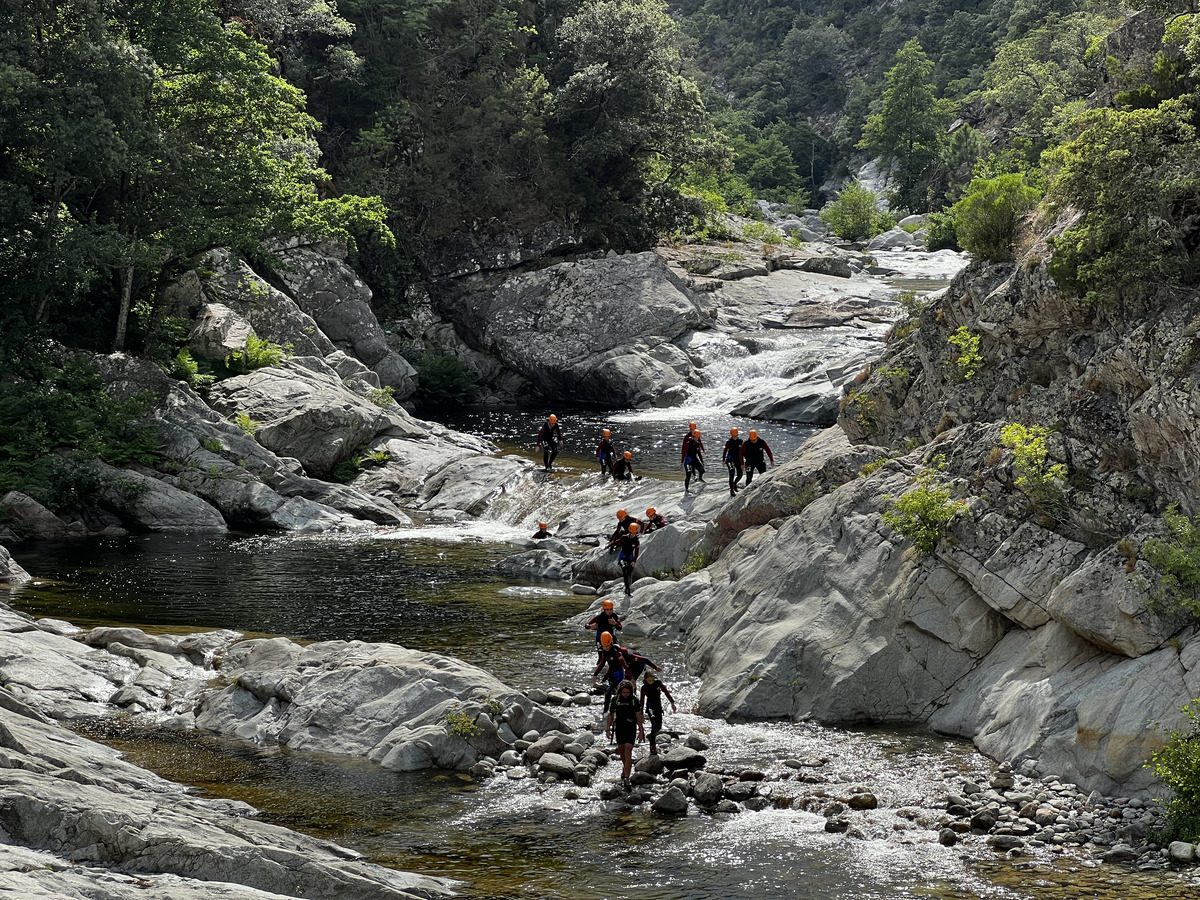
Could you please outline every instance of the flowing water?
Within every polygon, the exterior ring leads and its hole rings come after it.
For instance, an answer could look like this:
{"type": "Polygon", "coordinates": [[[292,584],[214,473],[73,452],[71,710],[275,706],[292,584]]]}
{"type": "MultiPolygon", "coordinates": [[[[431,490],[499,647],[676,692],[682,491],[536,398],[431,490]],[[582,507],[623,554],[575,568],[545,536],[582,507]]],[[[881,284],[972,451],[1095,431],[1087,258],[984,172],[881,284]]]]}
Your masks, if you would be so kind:
{"type": "MultiPolygon", "coordinates": [[[[929,804],[944,788],[946,775],[985,777],[989,766],[969,746],[916,730],[847,730],[788,723],[726,724],[691,715],[698,687],[682,668],[678,645],[648,643],[638,648],[660,661],[682,712],[666,721],[678,736],[696,728],[707,731],[710,759],[734,771],[751,766],[772,774],[789,773],[784,758],[812,761],[822,784],[777,783],[777,789],[842,793],[852,784],[867,785],[887,808],[865,815],[859,840],[825,833],[823,816],[788,808],[660,821],[641,809],[568,797],[568,786],[495,778],[483,785],[449,772],[391,773],[364,761],[246,745],[210,736],[158,732],[149,724],[123,718],[93,723],[86,732],[125,751],[129,759],[213,795],[245,800],[262,809],[265,819],[339,841],[384,864],[457,879],[464,897],[701,900],[705,898],[951,898],[1186,897],[1192,889],[1169,875],[1142,876],[1114,869],[1039,862],[1031,868],[996,862],[986,852],[940,847],[932,834],[895,815],[897,806],[929,804]]],[[[391,640],[415,648],[448,652],[485,667],[517,687],[584,689],[594,659],[591,637],[563,624],[589,602],[560,590],[496,577],[491,564],[508,551],[496,526],[486,523],[456,529],[420,530],[413,539],[315,536],[140,537],[19,549],[17,560],[40,579],[13,597],[17,608],[84,624],[124,624],[176,632],[222,627],[301,639],[391,640]]],[[[577,725],[598,723],[599,711],[593,707],[570,712],[577,725]]]]}
{"type": "MultiPolygon", "coordinates": [[[[1195,897],[1195,887],[1169,873],[1135,873],[1068,860],[999,860],[981,848],[944,848],[895,809],[934,804],[955,775],[986,779],[990,766],[970,746],[917,730],[849,730],[788,723],[729,724],[692,715],[699,685],[683,670],[679,645],[645,643],[637,648],[658,661],[681,709],[665,723],[677,739],[695,728],[707,733],[709,761],[733,771],[751,767],[783,779],[770,783],[775,791],[836,796],[859,784],[877,793],[883,809],[860,815],[857,837],[826,834],[823,815],[775,807],[731,816],[692,815],[678,820],[658,820],[643,809],[573,798],[569,787],[498,777],[480,785],[458,772],[392,773],[364,761],[248,745],[210,736],[157,731],[152,724],[122,717],[94,722],[85,731],[123,750],[129,759],[210,795],[248,801],[268,820],[334,840],[386,865],[458,879],[463,897],[602,900],[791,900],[883,900],[896,897],[1145,900],[1195,897]],[[783,760],[806,760],[815,776],[795,773],[783,760]]],[[[559,588],[500,578],[493,567],[527,531],[527,518],[551,503],[548,494],[522,506],[510,498],[483,521],[352,536],[138,536],[85,543],[18,547],[14,557],[40,580],[14,594],[14,605],[36,615],[68,619],[82,625],[135,625],[151,631],[183,632],[222,628],[308,640],[361,639],[453,654],[492,672],[518,689],[585,689],[594,659],[592,637],[563,623],[590,603],[559,588]]],[[[846,356],[862,338],[852,329],[826,329],[819,339],[810,332],[773,330],[707,337],[705,380],[682,407],[609,413],[573,408],[474,408],[442,421],[534,459],[535,432],[548,412],[558,413],[568,441],[561,457],[563,503],[579,503],[579,492],[612,489],[572,477],[592,470],[601,427],[612,427],[618,450],[632,449],[638,473],[678,479],[680,445],[689,420],[697,421],[714,458],[731,427],[758,428],[781,462],[813,432],[812,427],[742,421],[729,413],[745,394],[780,387],[811,362],[814,339],[846,356]]],[[[576,726],[599,724],[596,706],[567,712],[576,726]]],[[[934,289],[943,283],[938,272],[913,272],[922,282],[901,286],[934,289]]]]}

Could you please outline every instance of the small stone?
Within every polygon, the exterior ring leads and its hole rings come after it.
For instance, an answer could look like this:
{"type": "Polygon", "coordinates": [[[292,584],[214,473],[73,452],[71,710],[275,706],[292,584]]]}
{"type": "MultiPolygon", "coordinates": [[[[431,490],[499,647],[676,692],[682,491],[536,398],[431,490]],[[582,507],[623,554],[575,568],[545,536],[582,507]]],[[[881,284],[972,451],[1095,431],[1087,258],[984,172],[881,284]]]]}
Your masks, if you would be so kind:
{"type": "Polygon", "coordinates": [[[938,843],[944,846],[955,846],[958,842],[958,834],[951,828],[942,828],[938,834],[938,843]]]}
{"type": "Polygon", "coordinates": [[[742,811],[740,805],[733,801],[726,799],[721,799],[715,807],[715,812],[720,813],[738,813],[742,811]]]}
{"type": "Polygon", "coordinates": [[[849,798],[847,802],[849,807],[856,810],[875,809],[879,806],[876,796],[870,793],[856,793],[849,798]]]}
{"type": "Polygon", "coordinates": [[[686,815],[688,807],[687,797],[677,787],[671,787],[652,804],[651,808],[657,815],[676,817],[686,815]]]}
{"type": "Polygon", "coordinates": [[[848,831],[850,827],[850,821],[840,818],[830,818],[825,822],[824,830],[829,833],[844,833],[848,831]]]}

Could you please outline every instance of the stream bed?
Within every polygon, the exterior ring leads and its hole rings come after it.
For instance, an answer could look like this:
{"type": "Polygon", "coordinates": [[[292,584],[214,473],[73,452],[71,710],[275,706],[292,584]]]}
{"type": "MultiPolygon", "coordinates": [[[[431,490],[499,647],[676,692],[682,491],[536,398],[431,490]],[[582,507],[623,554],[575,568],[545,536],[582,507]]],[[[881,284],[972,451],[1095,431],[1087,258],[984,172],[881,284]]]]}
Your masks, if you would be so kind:
{"type": "MultiPolygon", "coordinates": [[[[881,808],[864,817],[858,837],[827,834],[822,815],[790,808],[665,820],[624,804],[572,797],[571,786],[497,777],[481,784],[454,772],[391,773],[364,761],[243,744],[207,735],[162,731],[146,720],[118,718],[90,722],[83,731],[122,750],[130,760],[213,796],[244,800],[259,808],[266,820],[338,841],[385,865],[458,879],[463,897],[702,900],[721,898],[1053,898],[1194,898],[1195,886],[1171,872],[1139,873],[1067,858],[1003,859],[981,845],[939,846],[934,833],[896,814],[897,808],[934,805],[955,777],[987,778],[992,766],[969,745],[915,729],[834,729],[807,723],[724,723],[692,715],[698,685],[684,670],[678,644],[639,642],[637,648],[664,665],[664,678],[681,708],[666,723],[677,739],[696,729],[705,733],[710,761],[728,769],[755,768],[772,777],[788,773],[784,760],[808,760],[831,797],[862,784],[878,796],[881,808]]],[[[410,538],[367,536],[141,536],[79,544],[40,544],[15,555],[40,580],[14,595],[13,605],[34,615],[179,633],[220,627],[305,640],[352,639],[387,641],[460,656],[519,688],[585,690],[594,660],[592,636],[563,624],[590,603],[559,588],[498,578],[492,564],[510,550],[503,525],[476,523],[456,528],[414,530],[410,538]]],[[[567,711],[576,726],[599,724],[599,706],[567,711]]],[[[616,778],[612,764],[599,778],[616,778]]]]}

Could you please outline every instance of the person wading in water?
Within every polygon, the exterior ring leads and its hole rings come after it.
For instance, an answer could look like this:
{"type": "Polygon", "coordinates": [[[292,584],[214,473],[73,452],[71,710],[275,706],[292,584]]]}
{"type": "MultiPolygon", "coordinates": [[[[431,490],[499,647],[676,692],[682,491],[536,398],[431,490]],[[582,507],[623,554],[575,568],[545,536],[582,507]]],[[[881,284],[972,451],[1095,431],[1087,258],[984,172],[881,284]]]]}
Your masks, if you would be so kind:
{"type": "Polygon", "coordinates": [[[745,469],[746,485],[750,485],[755,471],[762,473],[766,471],[766,463],[764,457],[764,452],[770,459],[771,466],[774,467],[773,453],[766,441],[759,438],[756,430],[750,430],[749,439],[743,446],[742,450],[745,469]]]}
{"type": "Polygon", "coordinates": [[[723,459],[727,467],[729,475],[729,483],[730,497],[735,496],[738,490],[738,483],[743,475],[743,447],[744,443],[740,437],[738,428],[734,427],[730,430],[730,437],[724,446],[723,459]]]}
{"type": "Polygon", "coordinates": [[[635,696],[634,685],[631,680],[623,680],[618,687],[606,721],[606,736],[615,741],[622,764],[621,785],[629,791],[634,742],[645,741],[644,724],[644,717],[635,696]]]}
{"type": "Polygon", "coordinates": [[[558,422],[556,415],[550,414],[538,433],[536,446],[543,451],[545,471],[549,473],[552,469],[553,463],[558,454],[560,448],[564,443],[563,434],[558,422]]]}

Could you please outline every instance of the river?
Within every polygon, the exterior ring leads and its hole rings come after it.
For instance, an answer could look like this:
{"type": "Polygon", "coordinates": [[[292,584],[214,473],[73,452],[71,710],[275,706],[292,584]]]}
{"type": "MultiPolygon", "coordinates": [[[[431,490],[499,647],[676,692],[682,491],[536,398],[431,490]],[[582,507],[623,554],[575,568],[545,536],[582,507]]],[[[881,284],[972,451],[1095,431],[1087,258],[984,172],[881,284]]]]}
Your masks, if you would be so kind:
{"type": "MultiPolygon", "coordinates": [[[[270,821],[335,840],[387,865],[457,879],[468,900],[508,898],[603,900],[745,900],[801,898],[880,900],[895,898],[1180,898],[1195,896],[1195,888],[1169,872],[1137,873],[1070,859],[997,857],[980,845],[940,846],[931,831],[896,813],[903,806],[933,808],[956,778],[986,779],[992,766],[968,745],[916,729],[833,729],[806,723],[729,724],[692,715],[698,689],[676,644],[643,642],[637,648],[659,662],[681,710],[666,721],[677,740],[694,730],[704,733],[710,761],[731,771],[753,767],[792,786],[802,780],[784,760],[812,765],[808,790],[836,796],[852,785],[866,785],[882,802],[853,836],[827,834],[824,815],[791,808],[663,821],[643,809],[575,797],[571,787],[498,777],[480,784],[457,772],[392,773],[360,760],[246,745],[205,735],[159,731],[152,722],[119,717],[88,723],[81,730],[124,751],[129,759],[208,794],[249,801],[270,821]]],[[[524,510],[474,521],[358,535],[135,536],[82,543],[17,546],[13,556],[38,580],[13,594],[13,606],[36,615],[67,619],[81,625],[134,625],[150,631],[184,632],[220,628],[307,641],[337,639],[391,642],[462,657],[520,689],[586,689],[594,656],[591,636],[564,624],[591,604],[561,588],[501,578],[493,567],[527,531],[524,510]]],[[[591,478],[600,428],[612,427],[618,448],[632,450],[639,473],[679,480],[678,449],[688,420],[697,420],[712,451],[720,448],[730,427],[753,427],[729,413],[742,396],[784,384],[792,367],[812,355],[809,334],[766,329],[730,337],[727,331],[711,340],[706,378],[682,408],[603,412],[566,407],[474,408],[439,417],[446,424],[496,440],[506,452],[533,456],[533,434],[548,411],[560,415],[568,441],[559,465],[567,494],[591,478]]],[[[764,422],[757,428],[783,460],[814,431],[807,426],[764,422]]],[[[575,725],[598,724],[598,706],[568,711],[575,725]]],[[[860,338],[850,328],[822,339],[850,345],[860,338]]],[[[914,271],[926,290],[945,281],[914,271]]]]}

